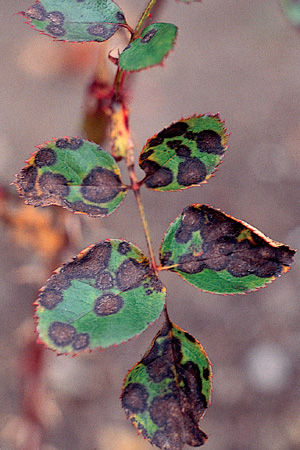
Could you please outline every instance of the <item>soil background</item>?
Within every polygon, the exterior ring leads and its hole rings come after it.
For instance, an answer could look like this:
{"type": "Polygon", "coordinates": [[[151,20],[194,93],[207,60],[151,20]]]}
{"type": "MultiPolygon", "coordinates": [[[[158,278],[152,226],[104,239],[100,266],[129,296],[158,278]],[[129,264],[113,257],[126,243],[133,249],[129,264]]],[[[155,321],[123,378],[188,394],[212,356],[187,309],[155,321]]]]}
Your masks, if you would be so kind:
{"type": "MultiPolygon", "coordinates": [[[[165,62],[165,68],[157,67],[131,76],[129,96],[131,111],[130,121],[137,156],[147,139],[172,122],[195,113],[219,112],[230,133],[229,149],[219,170],[207,185],[177,193],[142,192],[156,253],[165,230],[184,207],[193,203],[207,203],[251,224],[272,238],[300,249],[300,110],[300,34],[285,19],[276,0],[213,0],[187,5],[168,0],[152,11],[154,21],[175,23],[179,29],[176,47],[165,62]]],[[[202,428],[209,436],[205,450],[296,450],[300,448],[300,259],[297,255],[292,270],[267,288],[244,296],[219,296],[200,292],[173,274],[162,274],[168,290],[168,306],[171,319],[201,342],[212,362],[214,374],[212,404],[202,422],[202,428]]],[[[0,182],[8,186],[36,146],[55,137],[82,135],[81,127],[85,106],[86,86],[90,81],[96,65],[98,44],[75,46],[56,42],[31,30],[16,13],[31,6],[30,0],[1,1],[0,124],[0,182]]],[[[46,350],[43,378],[49,398],[43,412],[46,432],[43,450],[145,450],[152,448],[126,421],[119,400],[123,380],[128,370],[141,358],[159,327],[159,321],[137,338],[118,347],[75,357],[58,357],[46,350]]],[[[22,431],[22,387],[20,360],[28,333],[33,335],[32,306],[38,287],[44,284],[48,275],[39,273],[39,264],[31,248],[19,248],[9,239],[9,231],[2,223],[0,241],[0,346],[1,450],[16,450],[18,443],[16,435],[22,431]]],[[[129,193],[121,208],[105,220],[74,217],[73,226],[78,218],[83,228],[83,237],[74,254],[91,243],[107,238],[124,238],[147,250],[133,196],[129,193]]],[[[119,2],[133,28],[142,11],[141,1],[119,2]]],[[[126,45],[125,34],[121,32],[105,45],[105,51],[126,45]]],[[[109,70],[113,75],[114,65],[109,62],[109,70]]]]}

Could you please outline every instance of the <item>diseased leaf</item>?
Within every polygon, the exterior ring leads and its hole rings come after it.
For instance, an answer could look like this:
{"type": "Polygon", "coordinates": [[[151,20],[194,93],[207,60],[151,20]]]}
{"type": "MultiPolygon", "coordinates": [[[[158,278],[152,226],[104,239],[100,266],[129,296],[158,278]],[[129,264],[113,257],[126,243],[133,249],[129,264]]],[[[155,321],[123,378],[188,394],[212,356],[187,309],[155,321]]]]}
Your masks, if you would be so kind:
{"type": "Polygon", "coordinates": [[[283,273],[288,271],[293,259],[295,252],[287,246],[271,240],[253,227],[206,205],[195,204],[185,208],[180,216],[176,218],[167,231],[160,249],[160,257],[162,266],[177,273],[194,286],[204,291],[222,294],[231,293],[229,294],[244,293],[265,286],[283,273]]]}
{"type": "Polygon", "coordinates": [[[132,143],[129,128],[128,118],[129,114],[128,110],[123,102],[113,102],[111,109],[111,131],[110,135],[111,145],[111,149],[113,157],[118,161],[124,158],[126,159],[128,152],[132,147],[132,143]]]}
{"type": "Polygon", "coordinates": [[[126,189],[121,181],[119,168],[110,154],[96,144],[76,137],[57,139],[38,147],[38,151],[28,160],[28,165],[17,174],[16,183],[19,193],[24,199],[27,204],[38,206],[60,205],[74,212],[84,213],[92,217],[107,216],[117,209],[126,195],[126,189]]]}
{"type": "Polygon", "coordinates": [[[43,0],[37,2],[26,11],[22,13],[25,17],[29,18],[32,25],[35,29],[44,33],[58,40],[78,42],[84,42],[95,41],[102,42],[110,38],[119,28],[125,21],[124,15],[118,5],[111,0],[43,0]]]}
{"type": "Polygon", "coordinates": [[[226,129],[218,114],[216,115],[201,115],[183,119],[171,125],[152,137],[145,145],[140,156],[139,163],[140,167],[146,172],[145,184],[147,188],[160,191],[173,191],[199,185],[209,179],[216,168],[220,164],[227,146],[227,140],[226,129]]]}
{"type": "Polygon", "coordinates": [[[132,72],[133,71],[137,71],[151,66],[160,64],[174,45],[177,32],[177,28],[175,25],[168,23],[153,23],[144,29],[140,37],[135,40],[124,49],[119,58],[119,65],[123,70],[132,72]]]}
{"type": "Polygon", "coordinates": [[[125,379],[121,399],[127,416],[139,431],[154,445],[165,450],[181,450],[185,443],[194,447],[203,445],[207,439],[207,435],[199,427],[200,422],[210,402],[211,384],[211,365],[203,348],[191,335],[179,328],[174,324],[166,322],[155,337],[150,347],[140,362],[131,369],[125,379]]]}
{"type": "Polygon", "coordinates": [[[292,24],[300,29],[300,1],[298,0],[280,0],[282,10],[285,15],[292,24]]]}
{"type": "Polygon", "coordinates": [[[39,339],[49,347],[61,353],[77,352],[98,347],[104,348],[127,340],[139,334],[158,318],[164,306],[166,290],[151,269],[148,258],[135,246],[126,241],[112,239],[100,242],[87,248],[71,261],[55,271],[43,289],[37,301],[36,316],[38,320],[37,327],[39,334],[39,339]]]}

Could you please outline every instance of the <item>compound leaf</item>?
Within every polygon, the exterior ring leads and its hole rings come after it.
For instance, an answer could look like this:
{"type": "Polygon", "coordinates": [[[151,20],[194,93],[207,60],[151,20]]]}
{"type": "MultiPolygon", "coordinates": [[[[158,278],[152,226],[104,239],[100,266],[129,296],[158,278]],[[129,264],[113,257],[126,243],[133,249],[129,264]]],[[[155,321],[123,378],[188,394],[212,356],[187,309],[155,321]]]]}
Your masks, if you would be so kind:
{"type": "Polygon", "coordinates": [[[150,347],[142,359],[129,372],[124,382],[121,400],[127,416],[140,432],[154,445],[165,450],[181,450],[186,443],[192,446],[202,446],[207,439],[207,435],[199,428],[199,424],[210,402],[211,384],[211,366],[207,356],[201,345],[189,334],[170,322],[166,322],[155,337],[150,347]]]}
{"type": "Polygon", "coordinates": [[[37,301],[36,316],[38,320],[37,329],[39,333],[39,339],[49,347],[56,350],[60,353],[77,352],[98,347],[104,348],[109,346],[118,344],[131,338],[145,330],[147,326],[158,318],[163,308],[166,294],[166,289],[154,274],[149,264],[148,258],[138,248],[127,241],[110,239],[100,242],[85,249],[71,261],[55,271],[41,292],[37,301]]]}
{"type": "Polygon", "coordinates": [[[300,27],[300,1],[296,0],[280,0],[281,5],[282,9],[283,12],[290,22],[299,29],[300,27]]]}
{"type": "Polygon", "coordinates": [[[58,40],[78,42],[84,42],[95,41],[102,42],[110,38],[119,28],[125,21],[124,15],[118,5],[111,0],[96,0],[92,1],[88,0],[43,0],[37,2],[26,11],[21,13],[28,18],[35,29],[44,33],[58,40]]]}
{"type": "Polygon", "coordinates": [[[227,141],[226,128],[218,115],[200,115],[184,119],[172,124],[148,140],[141,153],[139,161],[139,165],[146,173],[145,184],[147,188],[160,191],[173,191],[199,185],[209,179],[216,168],[220,163],[227,147],[227,141]]]}
{"type": "Polygon", "coordinates": [[[126,195],[126,189],[120,178],[120,170],[112,156],[95,143],[74,137],[57,139],[38,147],[38,151],[34,153],[28,161],[28,165],[17,174],[16,183],[19,193],[25,200],[27,204],[38,206],[58,205],[75,212],[85,213],[92,217],[107,216],[117,209],[126,195]]]}
{"type": "Polygon", "coordinates": [[[153,23],[144,29],[140,37],[136,39],[132,42],[124,49],[119,58],[119,66],[126,71],[137,71],[151,66],[160,64],[174,45],[175,40],[177,33],[177,28],[174,24],[166,23],[153,23]]]}
{"type": "Polygon", "coordinates": [[[160,251],[160,257],[162,266],[177,273],[194,286],[204,291],[222,294],[228,293],[232,294],[243,293],[265,286],[283,273],[288,271],[293,259],[295,252],[287,246],[271,240],[253,227],[206,205],[195,204],[185,208],[180,216],[176,218],[167,231],[162,243],[160,251]]]}

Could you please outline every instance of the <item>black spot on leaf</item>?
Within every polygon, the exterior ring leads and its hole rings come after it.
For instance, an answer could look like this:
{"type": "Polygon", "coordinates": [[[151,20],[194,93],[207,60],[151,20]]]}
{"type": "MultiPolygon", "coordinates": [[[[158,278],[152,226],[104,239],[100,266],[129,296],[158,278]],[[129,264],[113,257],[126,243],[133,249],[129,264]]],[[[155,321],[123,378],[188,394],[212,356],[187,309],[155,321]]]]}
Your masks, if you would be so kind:
{"type": "Polygon", "coordinates": [[[204,241],[203,246],[202,244],[203,253],[202,257],[206,264],[207,268],[217,271],[223,270],[226,268],[228,260],[228,256],[232,254],[238,247],[238,241],[226,236],[213,241],[204,241]]]}
{"type": "Polygon", "coordinates": [[[191,152],[191,151],[188,146],[184,145],[181,140],[175,140],[171,141],[167,141],[166,144],[169,148],[175,150],[177,156],[184,158],[188,158],[190,156],[191,152]]]}
{"type": "Polygon", "coordinates": [[[59,26],[63,24],[65,19],[63,14],[59,11],[52,11],[47,14],[47,19],[48,19],[54,24],[57,26],[59,26]]]}
{"type": "Polygon", "coordinates": [[[55,37],[59,37],[64,36],[66,32],[65,31],[61,26],[55,24],[55,23],[51,23],[46,27],[46,31],[48,31],[51,35],[55,37]]]}
{"type": "Polygon", "coordinates": [[[199,132],[196,136],[196,140],[197,146],[199,151],[209,153],[217,154],[218,155],[222,155],[226,149],[222,146],[221,142],[221,138],[219,134],[214,131],[210,130],[206,130],[199,132]]]}
{"type": "Polygon", "coordinates": [[[149,408],[150,416],[153,422],[160,427],[167,426],[169,422],[177,419],[181,419],[181,413],[177,396],[171,393],[161,396],[157,396],[153,399],[149,408]]]}
{"type": "Polygon", "coordinates": [[[144,161],[146,159],[154,153],[154,150],[152,149],[150,149],[140,155],[140,161],[144,161]]]}
{"type": "Polygon", "coordinates": [[[191,131],[187,131],[184,135],[185,138],[189,140],[195,141],[196,139],[197,133],[191,131]]]}
{"type": "Polygon", "coordinates": [[[154,275],[152,276],[151,277],[149,282],[150,288],[157,292],[161,292],[163,288],[163,284],[162,283],[159,279],[159,278],[154,275]]]}
{"type": "Polygon", "coordinates": [[[207,408],[207,402],[205,397],[202,392],[202,382],[199,367],[192,361],[187,361],[186,363],[179,366],[178,371],[178,377],[181,382],[183,382],[183,386],[180,392],[181,394],[181,406],[186,412],[190,412],[192,416],[194,416],[196,420],[196,424],[200,420],[204,413],[207,408]]]}
{"type": "Polygon", "coordinates": [[[178,424],[175,429],[173,422],[170,426],[166,426],[165,428],[156,430],[151,441],[151,444],[156,446],[161,449],[166,450],[182,450],[184,444],[181,439],[180,433],[174,431],[178,428],[178,424]]]}
{"type": "Polygon", "coordinates": [[[180,256],[179,261],[179,265],[178,263],[177,270],[178,270],[185,273],[193,274],[201,272],[202,270],[206,268],[205,262],[203,261],[201,257],[197,256],[195,256],[191,253],[190,253],[180,256]]]}
{"type": "Polygon", "coordinates": [[[104,168],[100,167],[96,167],[90,171],[90,173],[86,176],[82,182],[81,188],[81,192],[84,198],[92,202],[97,203],[105,203],[115,198],[118,194],[124,190],[120,178],[114,172],[104,168]]]}
{"type": "Polygon", "coordinates": [[[295,255],[295,250],[290,249],[288,246],[282,245],[275,249],[276,258],[281,264],[286,265],[288,266],[292,264],[293,260],[293,256],[295,255]]]}
{"type": "Polygon", "coordinates": [[[76,335],[74,340],[72,344],[73,349],[78,351],[86,349],[88,346],[90,341],[88,333],[81,333],[76,335]]]}
{"type": "Polygon", "coordinates": [[[66,138],[61,138],[56,140],[56,147],[63,149],[70,147],[69,146],[69,140],[66,138]]]}
{"type": "Polygon", "coordinates": [[[65,276],[64,272],[64,268],[66,266],[62,266],[64,267],[59,271],[59,273],[54,273],[47,282],[46,289],[49,290],[53,290],[58,291],[56,290],[62,291],[67,289],[71,286],[71,282],[67,276],[65,276]]]}
{"type": "Polygon", "coordinates": [[[195,343],[196,341],[194,337],[187,332],[183,333],[185,334],[185,336],[190,342],[195,343]]]}
{"type": "Polygon", "coordinates": [[[164,142],[164,138],[162,137],[155,137],[151,139],[147,142],[147,146],[150,147],[155,147],[163,143],[164,142]]]}
{"type": "Polygon", "coordinates": [[[99,23],[89,27],[87,30],[88,33],[94,36],[100,37],[103,39],[107,39],[115,33],[119,27],[119,24],[110,24],[108,27],[108,24],[104,25],[104,23],[99,23]]]}
{"type": "Polygon", "coordinates": [[[114,283],[114,281],[111,273],[107,271],[103,271],[97,275],[96,280],[95,287],[101,290],[107,290],[112,288],[114,283]]]}
{"type": "Polygon", "coordinates": [[[64,176],[60,174],[56,174],[49,172],[44,172],[40,177],[38,181],[39,185],[45,195],[56,197],[59,198],[68,196],[70,189],[67,180],[64,176]]]}
{"type": "Polygon", "coordinates": [[[166,338],[163,342],[161,346],[161,353],[163,358],[168,361],[172,364],[178,364],[181,362],[183,355],[181,349],[181,343],[179,339],[175,337],[171,337],[173,338],[166,338]]]}
{"type": "MultiPolygon", "coordinates": [[[[82,277],[94,277],[108,266],[111,255],[111,244],[108,240],[97,244],[93,247],[82,257],[76,257],[74,261],[68,264],[69,269],[72,271],[79,272],[79,276],[81,274],[82,277]]],[[[63,270],[66,271],[67,267],[66,265],[63,270]]]]}
{"type": "Polygon", "coordinates": [[[143,44],[146,43],[150,42],[151,40],[157,32],[157,30],[155,29],[151,29],[153,30],[149,30],[143,37],[140,42],[143,44]]]}
{"type": "Polygon", "coordinates": [[[245,227],[240,223],[223,214],[219,211],[216,211],[208,206],[204,205],[201,207],[201,211],[205,218],[205,222],[203,226],[200,231],[201,235],[204,240],[215,240],[224,236],[237,238],[241,232],[245,227]]]}
{"type": "Polygon", "coordinates": [[[113,294],[114,293],[106,293],[108,294],[104,294],[96,299],[94,305],[93,309],[94,313],[98,316],[106,316],[116,314],[123,306],[123,300],[121,296],[113,294]]]}
{"type": "Polygon", "coordinates": [[[25,193],[33,191],[35,188],[35,184],[37,177],[38,172],[37,171],[36,167],[29,165],[31,166],[27,166],[21,170],[17,176],[17,183],[22,189],[25,193]]]}
{"type": "Polygon", "coordinates": [[[150,272],[150,268],[148,264],[139,263],[135,260],[130,258],[122,262],[118,269],[116,273],[116,280],[118,288],[122,291],[125,291],[129,289],[136,288],[140,283],[145,276],[150,272]]]}
{"type": "Polygon", "coordinates": [[[115,16],[117,21],[121,23],[123,23],[125,19],[124,14],[122,12],[118,11],[115,16]]]}
{"type": "Polygon", "coordinates": [[[179,243],[187,243],[192,237],[192,233],[201,229],[202,225],[203,227],[204,219],[203,214],[196,208],[192,206],[188,206],[190,207],[185,208],[182,214],[182,218],[179,226],[175,234],[175,240],[179,243]]]}
{"type": "Polygon", "coordinates": [[[210,373],[208,368],[204,368],[203,371],[203,377],[207,382],[209,379],[210,373]]]}
{"type": "Polygon", "coordinates": [[[142,359],[141,362],[143,364],[146,366],[150,364],[154,361],[159,357],[159,346],[156,340],[155,340],[153,344],[149,350],[142,359]]]}
{"type": "Polygon", "coordinates": [[[172,365],[167,361],[162,358],[158,358],[146,366],[146,370],[149,376],[155,383],[159,383],[163,380],[167,378],[172,379],[175,377],[174,373],[172,369],[172,365]]]}
{"type": "Polygon", "coordinates": [[[176,123],[171,125],[167,128],[166,128],[157,134],[157,137],[162,138],[171,138],[179,136],[181,136],[186,132],[188,128],[188,124],[184,122],[178,122],[176,123]]]}
{"type": "Polygon", "coordinates": [[[186,158],[186,160],[180,163],[178,167],[178,171],[177,180],[180,185],[185,186],[189,186],[194,184],[198,184],[205,180],[207,173],[205,165],[203,162],[196,158],[186,158]]]}
{"type": "Polygon", "coordinates": [[[72,203],[70,202],[66,202],[67,205],[74,211],[85,213],[92,217],[107,216],[109,212],[107,208],[97,207],[99,206],[92,205],[85,203],[82,201],[77,201],[72,203]]]}
{"type": "Polygon", "coordinates": [[[173,174],[171,170],[165,167],[163,167],[160,169],[153,175],[145,181],[145,185],[149,188],[155,188],[167,186],[172,183],[173,179],[173,174]]]}
{"type": "Polygon", "coordinates": [[[55,308],[59,303],[63,301],[63,296],[60,290],[46,288],[40,295],[39,300],[40,305],[44,307],[49,310],[51,310],[55,308]]]}
{"type": "Polygon", "coordinates": [[[50,166],[51,166],[55,164],[57,159],[56,154],[51,148],[43,148],[39,150],[35,156],[34,162],[37,167],[50,166]]]}
{"type": "Polygon", "coordinates": [[[165,320],[163,327],[161,329],[159,334],[161,337],[168,336],[170,332],[170,324],[166,321],[165,320]]]}
{"type": "Polygon", "coordinates": [[[162,266],[170,266],[174,264],[174,262],[171,258],[173,254],[172,251],[170,251],[162,253],[160,258],[162,266]]]}
{"type": "Polygon", "coordinates": [[[240,245],[239,250],[229,256],[227,269],[233,276],[240,277],[252,274],[262,278],[268,278],[280,275],[283,267],[276,257],[276,249],[270,247],[266,244],[261,246],[248,245],[246,249],[245,246],[240,245]]]}
{"type": "Polygon", "coordinates": [[[83,144],[84,143],[83,139],[73,137],[75,138],[70,138],[68,146],[70,149],[75,150],[79,149],[83,144]]]}
{"type": "Polygon", "coordinates": [[[186,436],[186,443],[191,446],[193,447],[197,447],[205,444],[205,443],[208,438],[208,436],[199,428],[192,422],[194,421],[187,421],[185,418],[185,426],[187,431],[186,436]]]}
{"type": "Polygon", "coordinates": [[[140,167],[145,171],[147,175],[152,175],[162,167],[156,162],[148,159],[147,159],[140,164],[140,167]]]}
{"type": "Polygon", "coordinates": [[[118,245],[118,249],[117,250],[120,254],[125,255],[131,250],[131,247],[129,243],[124,241],[123,241],[118,245]]]}
{"type": "Polygon", "coordinates": [[[68,345],[72,343],[74,339],[76,334],[76,330],[72,325],[61,322],[55,321],[49,326],[48,335],[50,339],[54,342],[56,346],[64,346],[68,345]]]}
{"type": "Polygon", "coordinates": [[[126,414],[137,414],[142,412],[146,410],[147,406],[147,402],[149,395],[146,388],[142,384],[138,383],[130,383],[125,387],[121,397],[122,405],[125,410],[126,414]]]}
{"type": "Polygon", "coordinates": [[[43,21],[46,19],[46,15],[47,13],[44,7],[39,3],[37,3],[35,4],[29,8],[25,14],[28,18],[35,20],[43,21]]]}

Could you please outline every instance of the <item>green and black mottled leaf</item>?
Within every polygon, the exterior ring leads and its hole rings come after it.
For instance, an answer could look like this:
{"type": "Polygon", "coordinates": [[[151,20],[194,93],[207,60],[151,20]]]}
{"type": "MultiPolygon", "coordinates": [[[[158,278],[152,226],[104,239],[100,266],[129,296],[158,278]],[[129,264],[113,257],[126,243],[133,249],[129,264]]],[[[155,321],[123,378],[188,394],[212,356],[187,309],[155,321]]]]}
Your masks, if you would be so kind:
{"type": "Polygon", "coordinates": [[[207,439],[207,435],[199,428],[200,422],[210,403],[211,385],[212,374],[209,360],[204,350],[198,341],[189,334],[170,322],[166,322],[153,340],[150,347],[142,359],[129,372],[125,379],[121,397],[122,403],[127,417],[143,436],[159,448],[165,450],[181,450],[185,444],[197,447],[203,445],[207,439]]]}
{"type": "Polygon", "coordinates": [[[166,289],[154,274],[149,264],[148,258],[135,246],[127,241],[110,239],[100,242],[87,248],[71,261],[55,271],[42,290],[36,303],[37,330],[39,334],[39,340],[59,353],[77,352],[98,347],[105,348],[109,346],[119,344],[141,333],[160,316],[165,302],[166,289]]]}
{"type": "Polygon", "coordinates": [[[119,28],[125,21],[124,14],[116,3],[111,0],[43,0],[37,2],[29,8],[26,12],[21,12],[25,17],[30,19],[30,22],[35,29],[48,35],[58,40],[77,42],[84,42],[95,41],[102,42],[110,38],[119,28]]]}
{"type": "Polygon", "coordinates": [[[300,30],[300,1],[298,0],[280,0],[281,7],[284,14],[290,22],[300,30]]]}
{"type": "Polygon", "coordinates": [[[144,182],[147,188],[160,191],[174,191],[199,185],[209,179],[216,168],[220,163],[227,147],[227,137],[225,125],[220,119],[219,115],[200,115],[184,119],[172,124],[148,140],[141,153],[139,160],[139,165],[146,173],[146,177],[144,182]]]}
{"type": "Polygon", "coordinates": [[[153,23],[145,28],[140,36],[132,42],[124,49],[119,58],[119,65],[123,70],[132,72],[141,70],[151,66],[160,64],[167,55],[174,45],[177,33],[177,28],[175,25],[168,23],[153,23]]]}
{"type": "Polygon", "coordinates": [[[28,165],[17,174],[16,183],[18,191],[27,204],[38,206],[58,205],[72,211],[86,214],[92,217],[107,216],[117,209],[122,202],[127,192],[120,178],[120,170],[113,157],[106,151],[96,144],[76,137],[56,139],[38,147],[38,151],[34,153],[28,161],[28,165]]]}
{"type": "Polygon", "coordinates": [[[292,262],[295,251],[283,244],[273,241],[251,226],[207,205],[194,204],[185,208],[182,213],[169,227],[163,240],[160,251],[160,256],[162,268],[168,269],[177,273],[194,286],[204,291],[221,294],[238,294],[255,290],[271,282],[283,273],[288,271],[292,262]]]}

